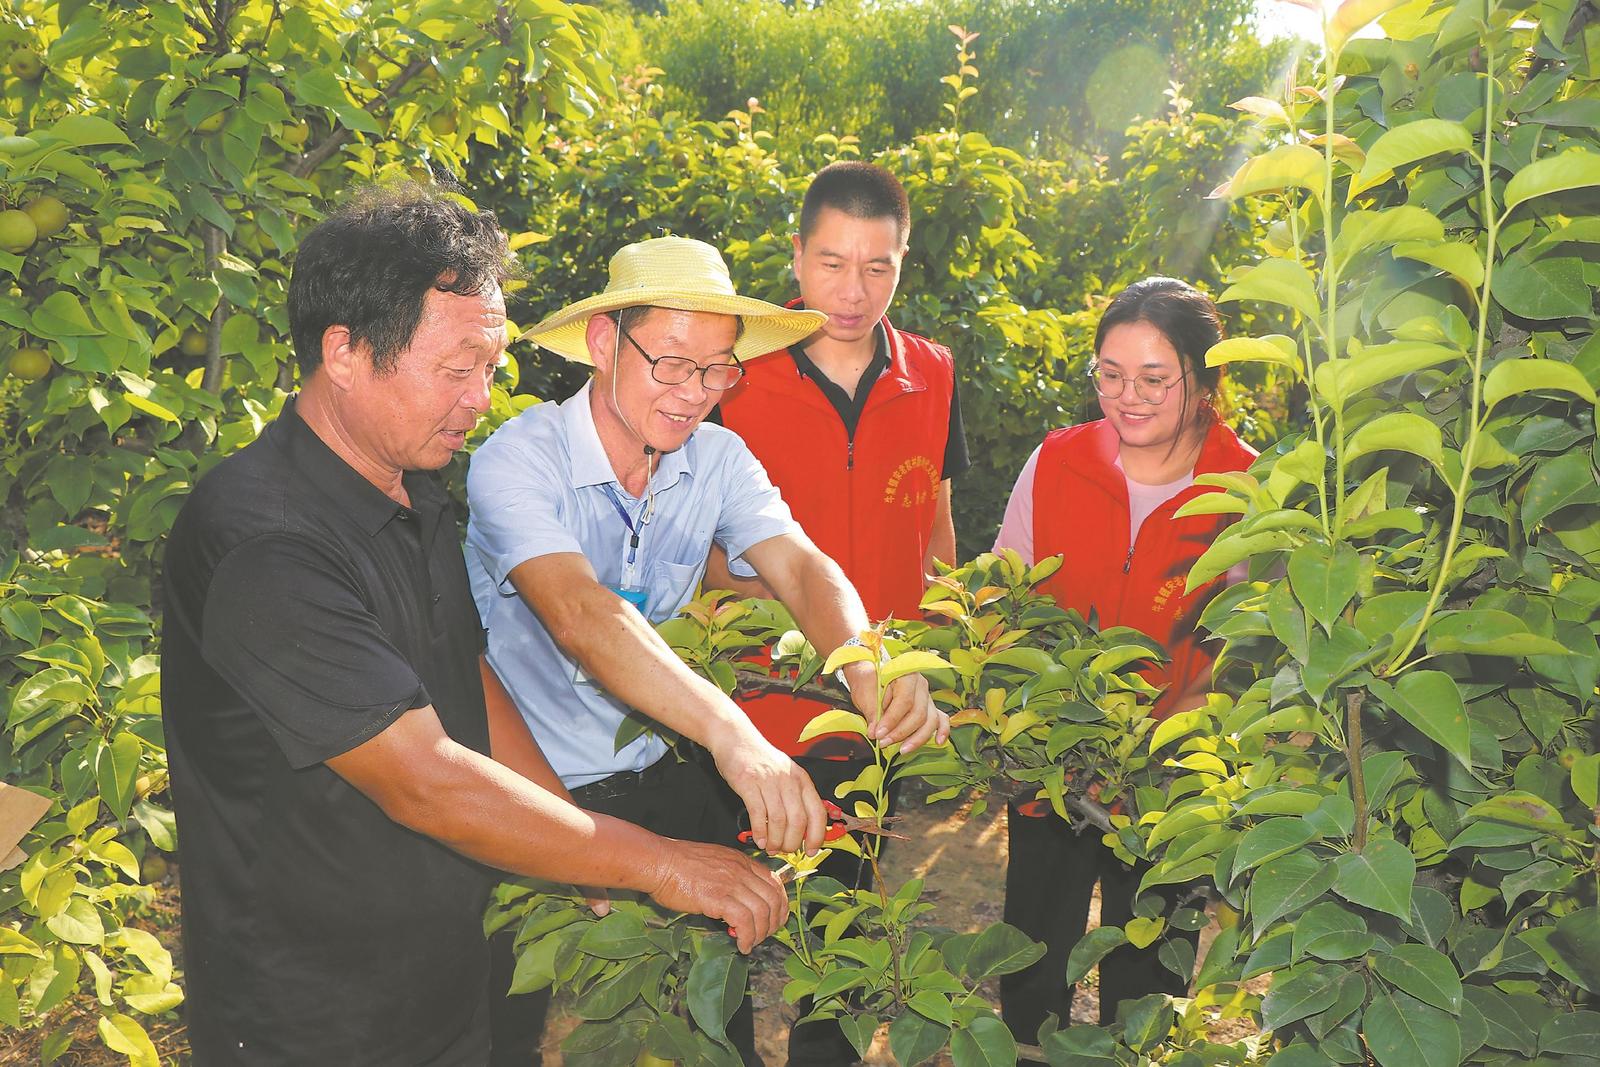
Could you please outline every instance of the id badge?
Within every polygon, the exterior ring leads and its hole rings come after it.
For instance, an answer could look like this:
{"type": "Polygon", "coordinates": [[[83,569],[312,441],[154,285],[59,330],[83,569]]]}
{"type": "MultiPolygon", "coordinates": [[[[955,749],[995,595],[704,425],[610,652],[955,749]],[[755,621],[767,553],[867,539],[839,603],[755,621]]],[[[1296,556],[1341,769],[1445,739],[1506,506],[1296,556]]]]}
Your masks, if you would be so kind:
{"type": "Polygon", "coordinates": [[[611,585],[607,587],[617,595],[634,606],[641,614],[645,613],[650,593],[646,589],[624,585],[611,585]]]}

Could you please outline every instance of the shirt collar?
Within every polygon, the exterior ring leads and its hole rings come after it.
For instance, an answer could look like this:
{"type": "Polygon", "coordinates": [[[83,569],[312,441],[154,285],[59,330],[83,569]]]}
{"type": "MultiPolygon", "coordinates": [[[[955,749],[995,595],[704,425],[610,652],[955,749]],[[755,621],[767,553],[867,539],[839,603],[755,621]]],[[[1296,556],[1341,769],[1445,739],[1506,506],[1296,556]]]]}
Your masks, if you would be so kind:
{"type": "MultiPolygon", "coordinates": [[[[927,386],[920,373],[913,368],[908,361],[898,333],[885,313],[874,328],[874,353],[868,369],[877,368],[874,385],[880,381],[889,382],[899,392],[920,391],[927,386]]],[[[788,351],[796,366],[797,372],[802,376],[821,374],[800,343],[796,343],[788,351]]],[[[789,309],[807,310],[803,298],[795,297],[784,306],[789,309]]]]}
{"type": "Polygon", "coordinates": [[[352,517],[365,532],[375,537],[396,516],[406,511],[425,517],[431,526],[436,522],[447,501],[433,479],[423,472],[405,472],[403,476],[405,486],[412,500],[412,508],[407,509],[377,488],[334,452],[297,413],[295,396],[286,399],[275,424],[294,465],[312,485],[352,517]]]}
{"type": "MultiPolygon", "coordinates": [[[[559,405],[563,433],[568,446],[571,485],[574,489],[611,484],[621,485],[600,440],[590,405],[590,398],[593,382],[592,378],[574,395],[559,405]]],[[[681,476],[694,474],[690,454],[695,446],[695,434],[691,435],[682,448],[660,456],[652,481],[654,490],[659,491],[674,485],[681,476]]]]}

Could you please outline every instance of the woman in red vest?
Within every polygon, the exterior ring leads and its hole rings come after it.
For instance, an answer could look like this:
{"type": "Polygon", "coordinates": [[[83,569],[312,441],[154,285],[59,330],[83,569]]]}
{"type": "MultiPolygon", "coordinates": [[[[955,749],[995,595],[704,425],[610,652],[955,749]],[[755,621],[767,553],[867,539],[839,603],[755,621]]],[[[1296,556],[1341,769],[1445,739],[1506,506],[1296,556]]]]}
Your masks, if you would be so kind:
{"type": "MultiPolygon", "coordinates": [[[[1218,416],[1214,404],[1220,370],[1205,365],[1205,352],[1222,337],[1216,307],[1206,295],[1180,280],[1153,276],[1129,286],[1111,300],[1098,326],[1090,373],[1104,418],[1051,432],[1025,465],[1010,498],[995,549],[1014,548],[1029,562],[1063,553],[1064,564],[1043,587],[1063,606],[1097,618],[1099,626],[1132,625],[1162,643],[1170,660],[1145,676],[1164,689],[1153,711],[1158,718],[1205,702],[1212,662],[1194,628],[1202,608],[1227,582],[1227,576],[1185,596],[1186,573],[1233,516],[1173,517],[1180,505],[1209,489],[1192,484],[1196,475],[1246,469],[1256,456],[1218,416]]],[[[1101,883],[1101,924],[1119,927],[1132,918],[1133,897],[1142,871],[1129,871],[1092,831],[1079,835],[1042,805],[1025,803],[1008,811],[1010,853],[1004,920],[1047,945],[1047,953],[1033,968],[1001,978],[1002,1015],[1019,1040],[1032,1042],[1048,1012],[1067,1025],[1074,990],[1063,981],[1067,956],[1085,932],[1091,893],[1101,883]]],[[[1161,965],[1154,951],[1122,946],[1100,963],[1101,1022],[1114,1021],[1117,1002],[1157,991],[1181,993],[1187,982],[1161,965]]]]}

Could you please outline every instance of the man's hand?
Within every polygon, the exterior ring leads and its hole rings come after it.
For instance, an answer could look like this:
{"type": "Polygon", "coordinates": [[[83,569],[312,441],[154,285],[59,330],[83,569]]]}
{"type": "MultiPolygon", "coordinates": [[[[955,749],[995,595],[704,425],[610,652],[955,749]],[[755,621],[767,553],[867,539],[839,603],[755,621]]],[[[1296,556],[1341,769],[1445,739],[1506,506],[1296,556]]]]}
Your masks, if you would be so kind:
{"type": "Polygon", "coordinates": [[[734,932],[739,951],[747,953],[781,926],[788,916],[788,897],[780,881],[770,869],[727,847],[663,838],[658,856],[659,880],[647,893],[664,908],[701,914],[725,922],[734,932]]]}
{"type": "Polygon", "coordinates": [[[768,852],[814,851],[823,844],[826,822],[825,808],[808,775],[793,761],[769,743],[745,720],[740,730],[715,742],[710,748],[719,774],[742,800],[747,810],[755,845],[768,852]]]}
{"type": "Polygon", "coordinates": [[[878,714],[876,673],[869,663],[859,662],[847,665],[844,670],[854,704],[869,723],[868,737],[886,748],[898,744],[902,753],[909,753],[927,742],[942,743],[947,739],[950,727],[948,716],[933,704],[925,677],[918,674],[907,674],[890,683],[884,694],[882,712],[878,714]]]}

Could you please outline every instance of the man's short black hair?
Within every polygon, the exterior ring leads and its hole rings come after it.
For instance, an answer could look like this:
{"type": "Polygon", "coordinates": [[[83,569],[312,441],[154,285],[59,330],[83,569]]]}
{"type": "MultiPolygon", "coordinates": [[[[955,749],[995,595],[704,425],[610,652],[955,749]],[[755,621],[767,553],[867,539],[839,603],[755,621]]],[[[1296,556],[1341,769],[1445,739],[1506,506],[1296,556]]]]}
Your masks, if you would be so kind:
{"type": "Polygon", "coordinates": [[[369,345],[375,370],[388,372],[415,334],[428,291],[437,290],[460,295],[477,295],[503,283],[513,271],[507,240],[492,212],[469,210],[447,194],[410,183],[368,190],[321,223],[299,245],[287,299],[291,333],[302,380],[322,363],[322,337],[330,325],[348,326],[352,341],[369,345]]]}
{"type": "Polygon", "coordinates": [[[832,208],[858,219],[894,218],[902,243],[909,234],[910,211],[906,192],[897,178],[884,168],[862,161],[839,161],[822,168],[809,185],[802,204],[799,235],[803,245],[814,229],[822,209],[832,208]]]}

